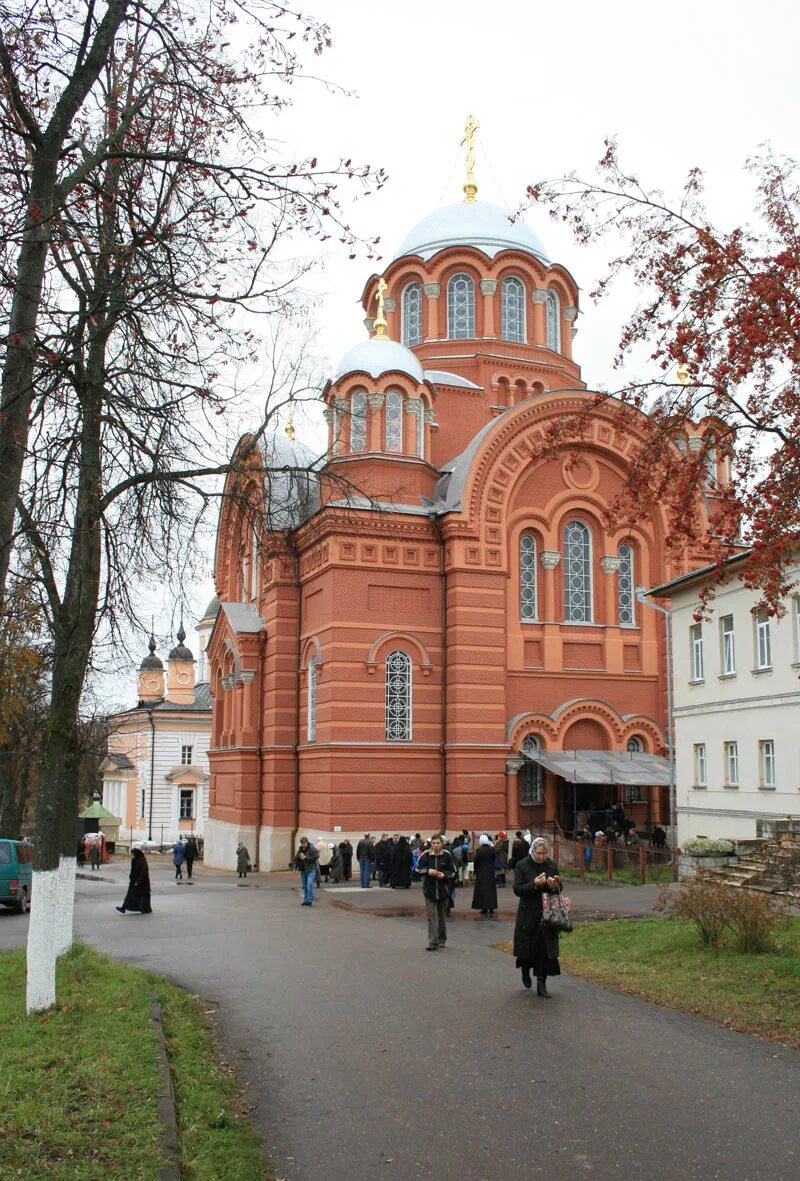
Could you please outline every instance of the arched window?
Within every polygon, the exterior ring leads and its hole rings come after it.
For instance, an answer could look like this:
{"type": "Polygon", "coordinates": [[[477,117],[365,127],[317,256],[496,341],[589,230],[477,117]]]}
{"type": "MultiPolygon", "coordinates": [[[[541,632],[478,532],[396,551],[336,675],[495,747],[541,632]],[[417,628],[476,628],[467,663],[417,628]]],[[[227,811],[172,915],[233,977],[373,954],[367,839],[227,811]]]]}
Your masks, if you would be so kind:
{"type": "Polygon", "coordinates": [[[541,749],[540,739],[534,735],[528,735],[522,745],[521,752],[525,760],[521,772],[521,804],[531,806],[537,805],[542,802],[541,783],[541,766],[535,759],[541,749]]]}
{"type": "Polygon", "coordinates": [[[618,603],[618,619],[620,626],[635,626],[634,567],[634,559],[631,545],[624,543],[618,547],[618,556],[620,560],[617,583],[618,603]]]}
{"type": "Polygon", "coordinates": [[[474,282],[468,274],[458,273],[449,278],[447,289],[448,333],[448,339],[474,339],[475,331],[474,306],[474,282]]]}
{"type": "MultiPolygon", "coordinates": [[[[641,785],[625,785],[625,802],[630,804],[643,802],[643,794],[641,785]]],[[[644,745],[642,739],[637,736],[633,736],[627,741],[626,750],[631,753],[642,753],[644,750],[644,745]]]]}
{"type": "Polygon", "coordinates": [[[402,651],[396,650],[389,653],[386,663],[385,732],[386,741],[411,741],[411,708],[412,674],[411,661],[408,655],[402,651]]]}
{"type": "Polygon", "coordinates": [[[385,450],[397,452],[402,451],[402,420],[403,398],[397,390],[388,392],[386,399],[385,422],[385,450]]]}
{"type": "Polygon", "coordinates": [[[591,536],[588,528],[582,521],[572,520],[566,526],[564,532],[564,570],[565,620],[572,622],[592,622],[592,567],[591,536]]]}
{"type": "Polygon", "coordinates": [[[537,618],[537,547],[535,537],[529,533],[524,533],[520,540],[520,598],[521,618],[522,622],[534,622],[537,618]]]}
{"type": "Polygon", "coordinates": [[[424,437],[425,415],[425,407],[422,400],[418,398],[415,414],[415,449],[417,456],[424,459],[424,437]]]}
{"type": "Polygon", "coordinates": [[[412,282],[405,287],[402,297],[402,343],[407,347],[412,347],[421,343],[422,337],[422,289],[420,283],[412,282]]]}
{"type": "Polygon", "coordinates": [[[258,568],[259,538],[257,525],[254,522],[251,529],[251,549],[249,563],[249,599],[256,600],[258,593],[258,568]]]}
{"type": "Polygon", "coordinates": [[[311,655],[308,662],[307,683],[307,742],[313,742],[316,738],[316,714],[317,692],[317,665],[315,656],[311,655]]]}
{"type": "Polygon", "coordinates": [[[523,284],[519,278],[512,276],[504,279],[502,285],[501,313],[502,317],[502,339],[509,341],[521,343],[525,343],[525,297],[523,284]]]}
{"type": "Polygon", "coordinates": [[[340,436],[341,430],[341,416],[338,409],[334,404],[332,418],[332,450],[335,455],[341,451],[341,440],[340,436]]]}
{"type": "Polygon", "coordinates": [[[366,449],[367,427],[367,402],[366,393],[362,391],[352,393],[350,409],[351,418],[350,429],[350,439],[351,451],[360,451],[366,449]]]}
{"type": "Polygon", "coordinates": [[[641,738],[637,736],[633,736],[627,741],[626,750],[632,753],[642,753],[644,749],[643,743],[641,738]]]}
{"type": "Polygon", "coordinates": [[[561,345],[560,318],[560,305],[557,293],[552,290],[548,290],[546,300],[546,327],[547,347],[560,353],[561,345]]]}

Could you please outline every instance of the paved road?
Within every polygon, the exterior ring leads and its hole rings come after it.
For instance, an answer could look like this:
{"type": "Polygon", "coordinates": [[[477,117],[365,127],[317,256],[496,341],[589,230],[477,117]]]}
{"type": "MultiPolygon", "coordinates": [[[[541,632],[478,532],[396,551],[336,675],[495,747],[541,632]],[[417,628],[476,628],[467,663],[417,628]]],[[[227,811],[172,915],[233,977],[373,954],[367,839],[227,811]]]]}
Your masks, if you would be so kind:
{"type": "MultiPolygon", "coordinates": [[[[546,1001],[522,990],[511,959],[489,946],[510,934],[509,923],[455,922],[447,950],[427,955],[422,920],[347,911],[325,902],[303,909],[291,879],[251,877],[243,888],[232,877],[200,869],[196,885],[175,887],[160,864],[153,872],[155,913],[148,917],[117,915],[121,886],[96,880],[77,883],[76,927],[81,937],[111,954],[165,974],[213,1004],[223,1046],[248,1087],[256,1121],[279,1177],[297,1181],[373,1181],[377,1178],[476,1181],[522,1176],[561,1181],[583,1175],[604,1179],[642,1175],[654,1181],[737,1177],[737,1181],[795,1181],[800,1174],[800,1057],[790,1050],[564,976],[553,983],[554,1000],[546,1001]]],[[[0,948],[23,943],[28,920],[4,912],[0,917],[0,948]]]]}

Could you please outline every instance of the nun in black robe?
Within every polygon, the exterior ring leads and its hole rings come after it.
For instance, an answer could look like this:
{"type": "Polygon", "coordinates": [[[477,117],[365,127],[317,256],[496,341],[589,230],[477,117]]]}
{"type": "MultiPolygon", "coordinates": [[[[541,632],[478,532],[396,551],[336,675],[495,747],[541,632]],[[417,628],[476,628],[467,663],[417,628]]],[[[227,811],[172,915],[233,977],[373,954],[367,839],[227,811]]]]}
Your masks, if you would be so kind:
{"type": "Polygon", "coordinates": [[[151,904],[151,891],[147,859],[141,849],[134,849],[132,853],[131,868],[129,878],[129,887],[122,906],[116,908],[123,914],[128,910],[144,914],[152,913],[151,904]]]}
{"type": "Polygon", "coordinates": [[[408,840],[405,836],[401,836],[392,852],[390,871],[390,886],[394,889],[410,889],[411,882],[412,854],[408,840]]]}
{"type": "Polygon", "coordinates": [[[545,977],[560,975],[558,930],[542,925],[543,894],[558,894],[562,890],[557,866],[547,855],[547,842],[538,837],[532,844],[529,854],[515,865],[514,893],[520,899],[515,927],[513,949],[517,967],[521,969],[523,985],[527,988],[532,987],[531,972],[537,977],[537,995],[549,998],[545,977]]]}

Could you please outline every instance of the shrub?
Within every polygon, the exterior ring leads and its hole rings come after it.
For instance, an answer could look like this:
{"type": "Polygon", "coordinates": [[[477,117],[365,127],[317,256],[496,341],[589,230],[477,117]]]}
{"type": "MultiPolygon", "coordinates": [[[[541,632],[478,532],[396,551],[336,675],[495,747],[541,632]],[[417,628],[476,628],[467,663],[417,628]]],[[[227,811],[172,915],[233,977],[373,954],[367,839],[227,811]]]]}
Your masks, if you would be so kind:
{"type": "Polygon", "coordinates": [[[693,922],[703,944],[709,947],[717,947],[726,926],[731,888],[700,873],[694,877],[684,882],[671,899],[670,911],[679,919],[693,922]]]}
{"type": "Polygon", "coordinates": [[[731,855],[734,850],[733,842],[726,839],[713,839],[700,837],[688,839],[684,844],[682,850],[685,854],[695,857],[722,857],[731,855]]]}
{"type": "Polygon", "coordinates": [[[762,895],[755,895],[739,889],[731,889],[727,912],[727,924],[733,933],[736,949],[745,954],[750,954],[763,952],[772,946],[774,930],[781,917],[772,904],[769,898],[762,895]]]}

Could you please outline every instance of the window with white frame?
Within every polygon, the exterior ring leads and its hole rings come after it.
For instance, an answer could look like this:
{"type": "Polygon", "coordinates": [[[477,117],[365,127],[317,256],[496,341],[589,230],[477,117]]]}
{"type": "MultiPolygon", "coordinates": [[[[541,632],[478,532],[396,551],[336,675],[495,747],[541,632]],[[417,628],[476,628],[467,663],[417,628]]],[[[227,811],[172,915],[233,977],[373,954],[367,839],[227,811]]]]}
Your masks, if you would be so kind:
{"type": "Polygon", "coordinates": [[[588,526],[581,521],[573,520],[566,525],[564,531],[564,570],[565,620],[569,622],[592,622],[592,559],[591,536],[588,526]]]}
{"type": "Polygon", "coordinates": [[[181,765],[191,765],[193,761],[193,745],[182,744],[181,749],[181,765]]]}
{"type": "Polygon", "coordinates": [[[473,339],[475,334],[474,295],[474,282],[468,274],[456,273],[448,281],[447,289],[448,339],[473,339]]]}
{"type": "Polygon", "coordinates": [[[412,736],[411,717],[412,691],[412,667],[410,658],[404,651],[396,650],[388,654],[386,666],[385,725],[385,736],[387,741],[410,741],[412,736]]]}
{"type": "Polygon", "coordinates": [[[316,715],[317,693],[317,665],[315,656],[311,655],[308,660],[307,679],[307,742],[313,742],[316,738],[316,715]]]}
{"type": "Polygon", "coordinates": [[[692,683],[704,680],[704,658],[702,624],[697,623],[690,626],[689,632],[690,638],[690,654],[691,676],[692,683]]]}
{"type": "Polygon", "coordinates": [[[534,622],[537,618],[537,546],[535,537],[529,533],[524,533],[520,539],[520,606],[522,622],[534,622]]]}
{"type": "Polygon", "coordinates": [[[761,610],[754,616],[756,667],[759,670],[772,668],[771,631],[771,620],[766,610],[761,610]]]}
{"type": "Polygon", "coordinates": [[[774,740],[760,740],[759,745],[760,788],[767,790],[774,790],[776,785],[775,764],[775,749],[774,740]]]}
{"type": "Polygon", "coordinates": [[[560,302],[557,293],[552,290],[548,290],[546,298],[546,337],[547,347],[560,353],[561,345],[560,302]]]}
{"type": "Polygon", "coordinates": [[[739,785],[739,768],[738,745],[738,741],[729,741],[724,743],[724,767],[726,779],[726,786],[735,787],[739,785]]]}
{"type": "Polygon", "coordinates": [[[255,600],[258,595],[258,566],[259,538],[257,525],[254,523],[251,530],[251,546],[249,572],[250,577],[249,596],[251,600],[255,600]]]}
{"type": "Polygon", "coordinates": [[[184,820],[189,820],[194,819],[194,807],[195,793],[194,789],[181,789],[179,801],[179,819],[184,820]]]}
{"type": "Polygon", "coordinates": [[[707,786],[707,766],[706,743],[694,744],[693,750],[694,758],[694,786],[698,788],[703,788],[707,786]]]}
{"type": "Polygon", "coordinates": [[[412,347],[420,344],[422,339],[422,286],[415,282],[407,285],[403,291],[402,302],[402,343],[407,347],[412,347]]]}
{"type": "Polygon", "coordinates": [[[425,409],[424,404],[421,399],[418,399],[415,415],[415,448],[417,457],[424,458],[424,441],[425,409]]]}
{"type": "Polygon", "coordinates": [[[521,752],[525,759],[520,774],[521,804],[529,806],[535,806],[542,803],[541,773],[541,767],[536,758],[542,748],[539,738],[534,735],[529,735],[524,740],[521,748],[521,752]]]}
{"type": "Polygon", "coordinates": [[[387,451],[398,452],[402,451],[402,422],[403,400],[401,393],[394,390],[387,393],[385,407],[385,447],[387,451]]]}
{"type": "Polygon", "coordinates": [[[367,434],[367,397],[364,391],[356,391],[351,395],[350,410],[351,417],[350,430],[350,443],[352,451],[361,451],[366,448],[367,434]]]}
{"type": "Polygon", "coordinates": [[[501,309],[502,339],[513,342],[525,343],[525,293],[523,285],[520,279],[514,276],[510,276],[503,279],[501,293],[501,309]]]}
{"type": "Polygon", "coordinates": [[[618,548],[618,555],[620,562],[617,578],[618,610],[618,619],[620,626],[630,627],[635,625],[634,565],[633,548],[629,543],[623,543],[618,548]]]}
{"type": "Polygon", "coordinates": [[[734,620],[732,615],[727,615],[720,618],[720,636],[721,670],[722,676],[732,676],[735,672],[735,647],[734,620]]]}

